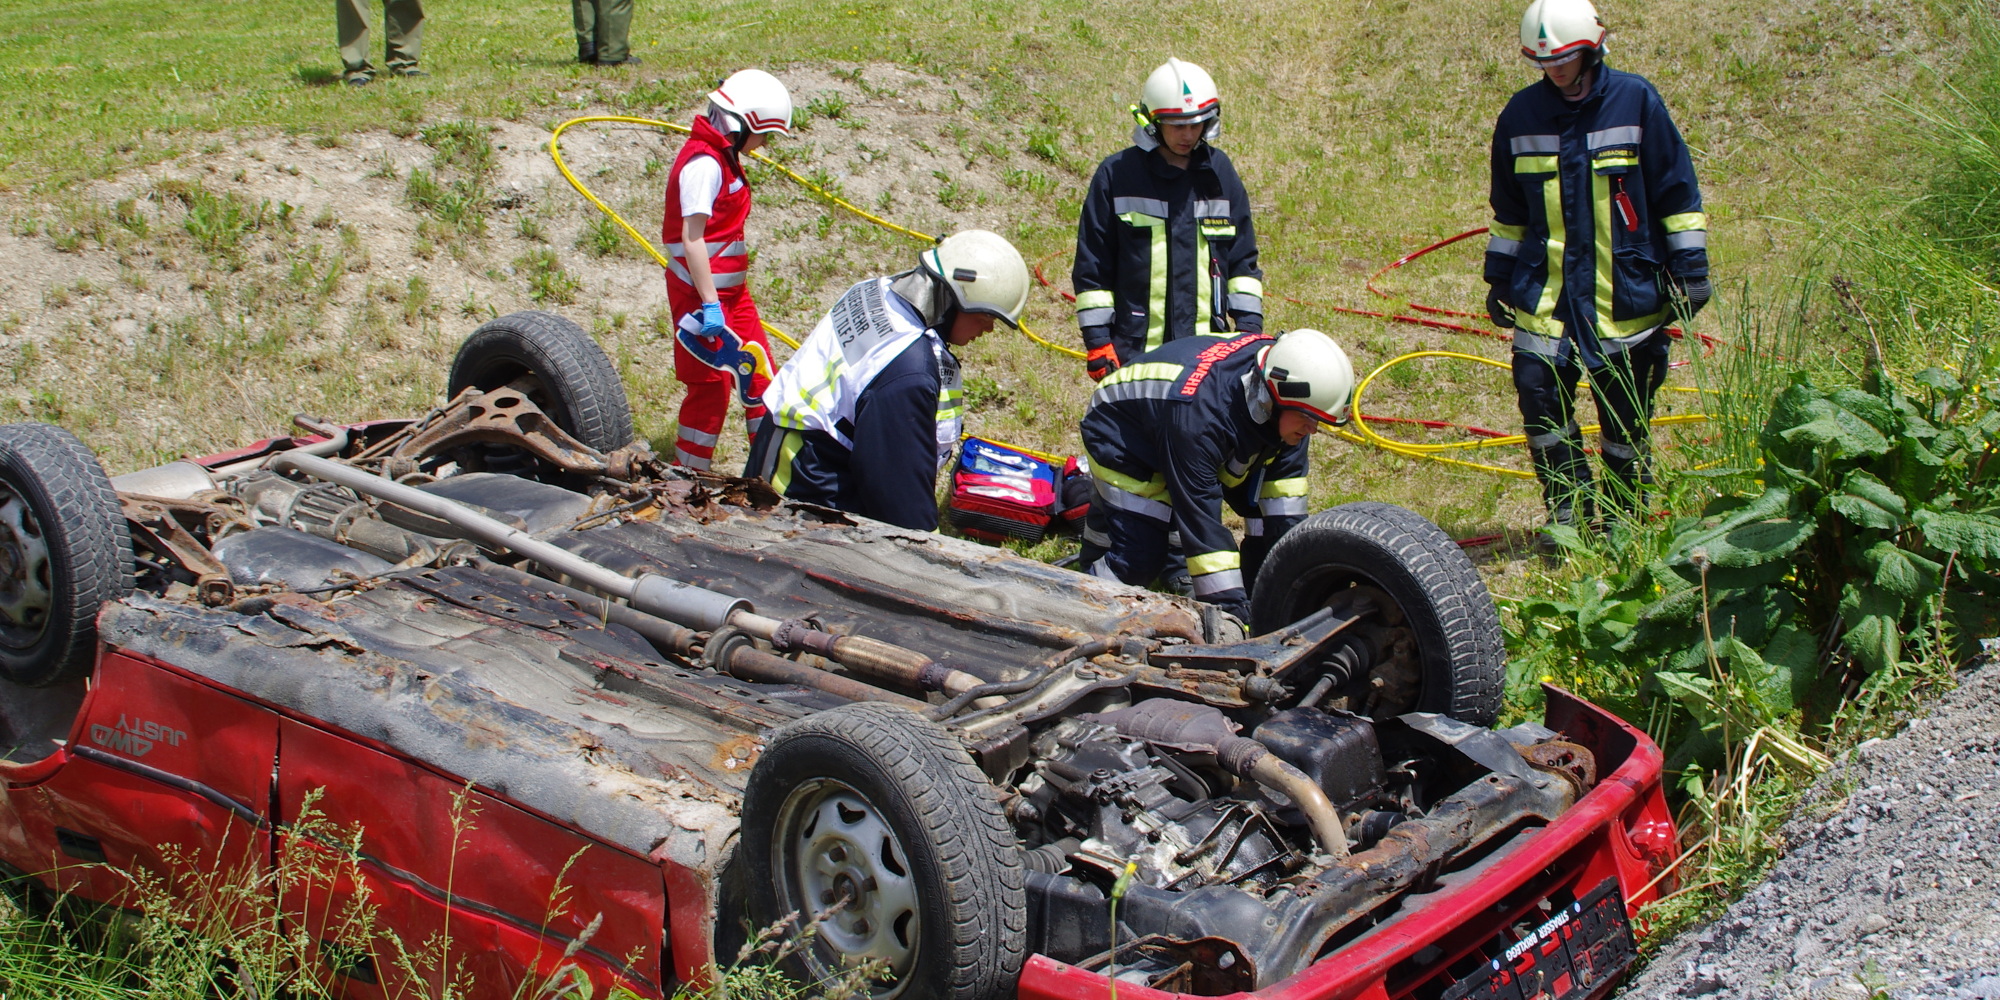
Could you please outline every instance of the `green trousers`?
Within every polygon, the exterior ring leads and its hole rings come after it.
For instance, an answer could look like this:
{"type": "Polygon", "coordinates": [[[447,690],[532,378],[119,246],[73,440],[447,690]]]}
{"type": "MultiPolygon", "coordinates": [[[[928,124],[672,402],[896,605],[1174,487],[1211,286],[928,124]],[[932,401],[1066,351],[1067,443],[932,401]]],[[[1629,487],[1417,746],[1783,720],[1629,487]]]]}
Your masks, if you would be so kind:
{"type": "Polygon", "coordinates": [[[601,63],[621,63],[630,56],[628,37],[633,8],[632,0],[572,0],[574,26],[580,52],[595,50],[597,61],[601,63]]]}
{"type": "MultiPolygon", "coordinates": [[[[421,0],[383,0],[387,67],[391,72],[415,68],[419,62],[424,14],[421,0]]],[[[373,75],[374,67],[370,60],[369,27],[366,10],[373,0],[335,0],[340,54],[345,75],[349,77],[373,75]]]]}

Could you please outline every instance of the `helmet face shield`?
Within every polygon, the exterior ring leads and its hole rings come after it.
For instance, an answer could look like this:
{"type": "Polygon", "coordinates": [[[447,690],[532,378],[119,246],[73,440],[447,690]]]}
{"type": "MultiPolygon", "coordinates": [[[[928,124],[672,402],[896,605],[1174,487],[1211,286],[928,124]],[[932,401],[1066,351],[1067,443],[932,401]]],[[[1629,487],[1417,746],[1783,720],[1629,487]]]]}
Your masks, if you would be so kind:
{"type": "Polygon", "coordinates": [[[1560,56],[1544,57],[1524,49],[1522,54],[1525,59],[1539,68],[1545,69],[1561,67],[1572,63],[1583,57],[1584,53],[1583,48],[1576,48],[1560,56]]]}

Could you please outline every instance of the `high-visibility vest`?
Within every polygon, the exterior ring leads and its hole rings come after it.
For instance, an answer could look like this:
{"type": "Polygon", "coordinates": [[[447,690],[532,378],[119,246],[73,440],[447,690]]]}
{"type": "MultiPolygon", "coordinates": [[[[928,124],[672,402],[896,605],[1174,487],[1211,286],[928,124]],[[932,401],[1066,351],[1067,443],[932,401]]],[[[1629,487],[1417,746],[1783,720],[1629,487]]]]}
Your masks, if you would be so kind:
{"type": "Polygon", "coordinates": [[[803,431],[823,431],[850,449],[857,400],[885,367],[919,338],[928,338],[939,364],[940,390],[936,422],[937,464],[940,469],[949,460],[959,440],[963,422],[963,387],[959,363],[935,331],[925,328],[915,312],[890,289],[890,278],[875,278],[851,286],[819,322],[765,391],[763,399],[778,426],[803,431]]]}
{"type": "Polygon", "coordinates": [[[748,259],[745,224],[752,207],[751,188],[729,140],[704,117],[697,118],[670,171],[665,196],[662,238],[671,262],[666,275],[670,307],[677,317],[697,310],[701,303],[685,265],[686,250],[681,224],[680,181],[682,169],[696,157],[711,157],[721,165],[723,180],[704,231],[711,275],[720,301],[727,306],[735,296],[746,294],[748,259]]]}

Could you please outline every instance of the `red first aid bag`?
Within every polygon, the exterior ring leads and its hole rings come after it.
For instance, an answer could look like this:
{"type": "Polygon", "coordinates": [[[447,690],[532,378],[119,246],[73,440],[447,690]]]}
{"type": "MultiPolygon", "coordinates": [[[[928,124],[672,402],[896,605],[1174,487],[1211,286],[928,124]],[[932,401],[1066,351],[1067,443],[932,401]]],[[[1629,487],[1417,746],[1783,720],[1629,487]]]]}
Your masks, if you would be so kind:
{"type": "Polygon", "coordinates": [[[952,487],[947,507],[952,525],[970,537],[996,542],[1009,538],[1040,542],[1058,509],[1061,470],[1034,453],[981,438],[968,436],[962,443],[952,477],[952,487]]]}

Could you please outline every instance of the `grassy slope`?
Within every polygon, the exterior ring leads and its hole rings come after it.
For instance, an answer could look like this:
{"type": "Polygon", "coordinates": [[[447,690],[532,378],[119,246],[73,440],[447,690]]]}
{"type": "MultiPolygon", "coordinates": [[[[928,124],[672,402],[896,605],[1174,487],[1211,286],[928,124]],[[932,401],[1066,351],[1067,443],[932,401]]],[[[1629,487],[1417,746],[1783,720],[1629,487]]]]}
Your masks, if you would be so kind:
{"type": "MultiPolygon", "coordinates": [[[[885,60],[940,77],[969,101],[959,142],[972,160],[989,134],[1015,153],[1033,135],[1057,135],[1063,148],[1046,194],[1006,202],[1010,235],[1061,278],[1075,205],[1094,160],[1127,141],[1124,104],[1145,72],[1170,52],[1208,64],[1224,87],[1229,149],[1256,199],[1269,290],[1309,303],[1370,304],[1360,283],[1380,262],[1485,221],[1485,141],[1492,115],[1531,75],[1513,54],[1514,6],[1467,0],[1354,0],[1305,7],[1261,0],[1233,5],[1225,25],[1213,5],[1186,3],[815,4],[802,2],[641,5],[634,32],[644,69],[589,75],[572,65],[564,13],[487,0],[433,4],[422,81],[390,81],[358,94],[336,84],[331,18],[320,4],[203,2],[177,5],[169,18],[156,2],[100,0],[49,8],[0,8],[14,71],[0,78],[0,172],[24,192],[16,212],[72,197],[77,180],[208,147],[213,131],[255,126],[316,135],[359,134],[465,117],[553,123],[574,107],[609,105],[673,115],[703,83],[740,64],[835,68],[885,60]],[[1158,25],[1203,26],[1188,44],[1162,44],[1158,25]]],[[[1844,0],[1768,5],[1739,0],[1645,5],[1607,2],[1615,65],[1648,75],[1661,87],[1695,150],[1715,228],[1714,256],[1727,299],[1700,325],[1733,332],[1744,300],[1775,294],[1809,267],[1810,218],[1873,193],[1899,176],[1896,154],[1868,140],[1885,95],[1907,94],[1920,65],[1945,58],[1924,15],[1844,0]]],[[[1327,443],[1317,466],[1317,504],[1366,496],[1409,503],[1461,535],[1530,525],[1537,519],[1535,492],[1524,484],[1327,443]]],[[[1011,404],[974,414],[973,428],[1049,447],[1069,448],[1085,388],[1071,362],[997,336],[973,349],[969,370],[1001,378],[1011,404]]],[[[1371,393],[1371,410],[1511,428],[1516,420],[1503,375],[1457,363],[1429,363],[1397,370],[1371,393]]],[[[1340,316],[1325,308],[1272,301],[1277,326],[1321,325],[1347,344],[1364,370],[1408,349],[1447,348],[1505,357],[1494,342],[1340,316]]],[[[1475,239],[1400,271],[1388,284],[1417,300],[1475,310],[1481,300],[1475,239]]],[[[406,406],[424,392],[411,384],[441,351],[437,344],[388,384],[345,376],[337,397],[363,413],[406,406]]],[[[820,276],[826,288],[903,259],[900,244],[873,237],[842,249],[844,274],[820,276]]],[[[99,396],[95,445],[144,460],[160,449],[156,434],[136,454],[122,445],[116,397],[99,396]]],[[[664,432],[674,389],[655,363],[642,386],[642,428],[664,432]]],[[[639,334],[602,330],[629,362],[664,350],[639,334]]],[[[1072,336],[1063,306],[1049,298],[1031,313],[1041,330],[1072,336]]],[[[289,378],[281,350],[251,361],[242,379],[289,378]]],[[[815,297],[806,293],[776,320],[796,332],[811,320],[815,297]]],[[[115,369],[118,351],[80,336],[72,347],[115,369]]],[[[32,381],[41,373],[16,359],[16,378],[32,381]]],[[[834,240],[853,244],[856,230],[843,220],[834,240]]],[[[436,334],[447,352],[460,323],[436,334]]],[[[816,229],[784,235],[810,246],[816,229]]],[[[933,204],[923,222],[948,223],[933,204]]],[[[592,314],[588,296],[571,311],[592,314]]]]}

